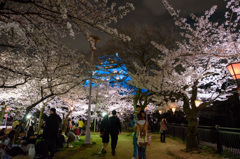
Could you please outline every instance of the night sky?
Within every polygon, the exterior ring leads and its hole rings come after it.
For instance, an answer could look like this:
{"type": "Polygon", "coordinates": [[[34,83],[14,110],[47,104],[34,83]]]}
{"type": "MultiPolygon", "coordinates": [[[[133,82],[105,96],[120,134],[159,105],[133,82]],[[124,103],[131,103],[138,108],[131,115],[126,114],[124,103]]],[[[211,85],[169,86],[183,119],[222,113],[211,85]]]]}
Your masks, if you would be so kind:
{"type": "MultiPolygon", "coordinates": [[[[109,2],[115,1],[119,5],[124,3],[129,2],[133,3],[135,7],[135,10],[130,12],[127,16],[119,20],[117,24],[112,24],[116,27],[123,27],[127,24],[135,24],[139,25],[146,24],[157,25],[174,26],[173,19],[164,7],[161,0],[109,0],[109,2]]],[[[187,17],[191,12],[199,16],[204,15],[205,11],[210,9],[213,5],[217,5],[218,7],[215,14],[217,18],[224,16],[224,12],[226,4],[223,0],[169,0],[169,3],[176,9],[181,10],[180,15],[187,17]]],[[[70,40],[69,42],[74,48],[82,50],[87,54],[89,53],[89,45],[86,40],[82,40],[82,37],[76,37],[75,41],[70,40]]],[[[98,46],[103,46],[106,41],[110,37],[104,33],[98,31],[94,31],[93,34],[100,37],[102,41],[98,42],[98,46]]]]}
{"type": "MultiPolygon", "coordinates": [[[[164,7],[162,3],[162,0],[132,0],[129,2],[132,2],[135,6],[135,11],[130,12],[128,16],[121,20],[119,22],[120,25],[127,23],[137,23],[140,25],[143,23],[155,24],[166,25],[173,25],[173,21],[172,18],[164,7]]],[[[204,15],[205,11],[210,9],[213,5],[217,5],[218,7],[216,13],[223,13],[225,9],[226,3],[224,0],[168,0],[171,6],[175,9],[181,10],[180,14],[183,16],[187,16],[191,13],[193,13],[200,16],[200,15],[204,15]]]]}

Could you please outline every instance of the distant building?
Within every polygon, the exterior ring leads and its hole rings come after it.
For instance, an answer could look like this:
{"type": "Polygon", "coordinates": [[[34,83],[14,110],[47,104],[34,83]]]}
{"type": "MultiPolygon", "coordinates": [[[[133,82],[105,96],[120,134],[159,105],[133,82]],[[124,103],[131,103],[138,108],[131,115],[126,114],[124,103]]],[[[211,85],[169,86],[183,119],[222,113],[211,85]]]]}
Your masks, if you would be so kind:
{"type": "MultiPolygon", "coordinates": [[[[96,65],[96,69],[97,70],[93,71],[93,79],[99,79],[99,80],[108,82],[110,87],[120,87],[128,89],[130,88],[129,84],[128,84],[131,79],[128,75],[126,66],[125,65],[119,57],[117,53],[114,55],[105,55],[101,57],[97,58],[99,59],[99,65],[96,65]]],[[[84,85],[88,86],[89,85],[89,81],[88,79],[84,85]]],[[[93,86],[96,86],[97,84],[93,82],[93,86]]],[[[98,83],[100,83],[99,81],[98,83]]],[[[131,88],[133,88],[132,86],[131,88]]]]}

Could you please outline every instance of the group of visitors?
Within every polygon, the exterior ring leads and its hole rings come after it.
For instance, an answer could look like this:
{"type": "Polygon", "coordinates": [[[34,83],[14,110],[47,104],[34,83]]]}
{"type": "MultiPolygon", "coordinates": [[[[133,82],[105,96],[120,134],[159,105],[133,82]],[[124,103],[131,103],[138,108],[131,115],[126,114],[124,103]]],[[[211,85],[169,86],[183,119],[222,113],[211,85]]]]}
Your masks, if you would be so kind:
{"type": "Polygon", "coordinates": [[[112,112],[112,116],[108,118],[108,115],[105,115],[101,123],[100,132],[102,139],[103,144],[102,153],[105,154],[108,152],[106,151],[109,141],[109,134],[111,137],[111,141],[112,155],[114,156],[116,152],[115,150],[117,145],[118,138],[118,134],[121,133],[121,124],[119,119],[116,115],[116,111],[114,109],[112,112]]]}
{"type": "Polygon", "coordinates": [[[17,137],[18,141],[16,145],[14,142],[14,138],[16,134],[16,131],[19,125],[19,122],[13,121],[13,130],[8,130],[4,128],[0,130],[0,153],[2,158],[8,158],[13,157],[18,155],[22,155],[22,159],[23,157],[28,155],[32,158],[40,158],[44,159],[49,158],[53,158],[55,154],[60,148],[67,147],[73,147],[70,143],[75,141],[79,137],[68,127],[63,135],[60,128],[62,120],[59,115],[57,115],[55,107],[50,109],[50,114],[41,130],[37,133],[34,128],[34,121],[30,118],[27,122],[26,127],[25,125],[21,126],[19,135],[17,137]]]}
{"type": "MultiPolygon", "coordinates": [[[[37,156],[40,158],[53,158],[57,150],[64,147],[64,145],[67,147],[72,147],[71,142],[74,142],[78,137],[76,136],[83,134],[85,130],[84,122],[80,119],[78,120],[77,127],[71,130],[71,126],[67,128],[64,134],[60,128],[62,121],[59,115],[56,114],[56,108],[50,108],[50,114],[40,132],[38,136],[34,128],[34,121],[31,117],[26,125],[23,131],[21,127],[21,132],[18,137],[20,141],[18,145],[14,144],[14,140],[16,129],[19,125],[19,122],[14,121],[13,128],[8,134],[7,129],[3,128],[0,132],[0,154],[2,153],[3,156],[9,156],[24,155],[28,154],[33,158],[37,156]]],[[[138,159],[146,159],[146,148],[149,143],[148,132],[148,119],[145,119],[145,115],[144,111],[140,111],[140,106],[137,104],[135,112],[134,119],[131,124],[134,130],[133,137],[133,155],[132,159],[136,159],[138,154],[138,159]]],[[[112,112],[112,116],[105,115],[102,120],[100,125],[100,135],[102,138],[103,147],[101,151],[102,154],[106,154],[108,145],[111,137],[111,143],[112,155],[115,156],[119,133],[121,133],[121,124],[119,119],[116,114],[117,113],[114,109],[112,112]]],[[[160,141],[165,144],[165,136],[167,129],[167,122],[165,118],[163,118],[160,123],[160,134],[161,132],[160,141]]]]}
{"type": "MultiPolygon", "coordinates": [[[[136,105],[135,117],[133,121],[132,120],[131,127],[132,125],[134,129],[133,140],[133,155],[132,159],[136,159],[138,153],[138,158],[141,159],[146,159],[146,150],[148,143],[149,145],[148,130],[148,123],[145,118],[145,114],[144,111],[140,111],[140,105],[136,105]]],[[[111,141],[112,155],[114,156],[116,151],[115,151],[117,143],[118,137],[119,132],[121,132],[121,126],[119,118],[116,116],[116,112],[114,109],[112,112],[112,117],[108,117],[108,115],[105,115],[101,123],[100,133],[100,137],[102,137],[103,148],[101,149],[102,154],[106,154],[109,141],[109,133],[111,137],[111,141]]],[[[164,117],[160,123],[161,142],[165,143],[165,133],[167,129],[166,123],[167,125],[167,123],[165,118],[164,117]]]]}

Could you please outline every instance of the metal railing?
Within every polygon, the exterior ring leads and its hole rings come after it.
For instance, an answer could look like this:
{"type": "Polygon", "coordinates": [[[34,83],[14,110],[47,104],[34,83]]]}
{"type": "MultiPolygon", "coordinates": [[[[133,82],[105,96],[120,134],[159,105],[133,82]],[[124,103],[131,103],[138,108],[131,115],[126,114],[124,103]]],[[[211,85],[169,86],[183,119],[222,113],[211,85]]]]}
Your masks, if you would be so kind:
{"type": "MultiPolygon", "coordinates": [[[[216,126],[203,126],[199,125],[198,128],[198,136],[199,142],[203,145],[208,145],[216,148],[219,154],[220,153],[221,154],[223,152],[228,155],[230,155],[234,157],[235,158],[240,158],[240,129],[238,128],[231,128],[216,126]]],[[[178,124],[170,123],[167,125],[168,129],[168,134],[174,137],[181,138],[184,142],[186,139],[186,133],[187,125],[185,124],[178,124]]]]}

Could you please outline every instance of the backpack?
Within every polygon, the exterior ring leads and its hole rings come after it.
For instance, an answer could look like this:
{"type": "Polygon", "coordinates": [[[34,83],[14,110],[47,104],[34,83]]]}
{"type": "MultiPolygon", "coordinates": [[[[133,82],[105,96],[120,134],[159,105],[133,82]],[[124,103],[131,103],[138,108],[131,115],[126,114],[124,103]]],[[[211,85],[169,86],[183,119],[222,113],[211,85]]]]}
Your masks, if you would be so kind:
{"type": "Polygon", "coordinates": [[[146,121],[142,127],[140,124],[136,123],[137,125],[140,129],[140,131],[137,137],[137,144],[140,146],[147,146],[148,144],[147,133],[144,129],[146,123],[146,121]]]}

